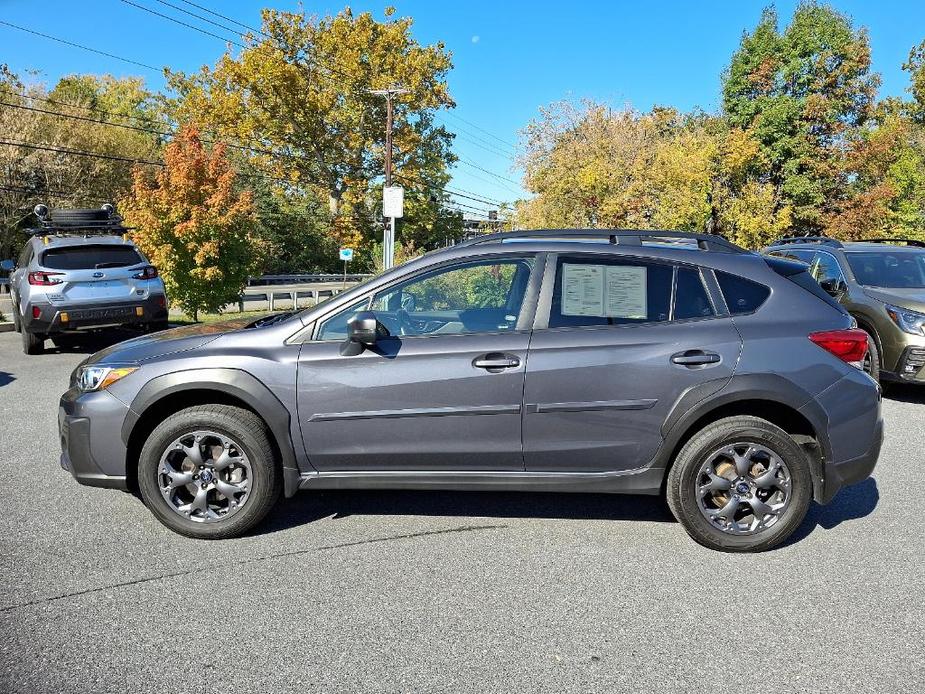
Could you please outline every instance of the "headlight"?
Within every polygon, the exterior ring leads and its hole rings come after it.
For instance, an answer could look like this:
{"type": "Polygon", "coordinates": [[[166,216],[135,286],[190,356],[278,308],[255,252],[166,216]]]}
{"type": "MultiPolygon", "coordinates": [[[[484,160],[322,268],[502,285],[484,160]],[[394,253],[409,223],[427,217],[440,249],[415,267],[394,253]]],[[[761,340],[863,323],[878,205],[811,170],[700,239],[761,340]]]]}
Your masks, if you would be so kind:
{"type": "Polygon", "coordinates": [[[102,366],[92,365],[79,368],[76,375],[76,387],[83,392],[95,391],[104,389],[121,379],[137,370],[138,366],[102,366]]]}
{"type": "Polygon", "coordinates": [[[925,315],[914,311],[889,305],[887,305],[886,309],[889,316],[900,329],[907,333],[920,336],[925,335],[925,315]]]}

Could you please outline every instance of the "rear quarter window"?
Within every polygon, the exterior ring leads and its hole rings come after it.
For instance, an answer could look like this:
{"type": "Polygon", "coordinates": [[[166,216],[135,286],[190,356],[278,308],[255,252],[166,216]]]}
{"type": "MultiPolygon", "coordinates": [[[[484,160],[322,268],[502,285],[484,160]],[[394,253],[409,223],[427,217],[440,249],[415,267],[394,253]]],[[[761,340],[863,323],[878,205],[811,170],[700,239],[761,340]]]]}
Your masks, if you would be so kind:
{"type": "Polygon", "coordinates": [[[766,300],[770,293],[770,289],[766,286],[739,276],[716,270],[716,277],[730,313],[736,315],[751,313],[758,309],[766,300]]]}
{"type": "Polygon", "coordinates": [[[96,269],[131,266],[144,261],[137,250],[130,246],[118,246],[98,245],[96,246],[81,246],[54,248],[45,251],[42,257],[41,264],[44,268],[60,270],[96,269]]]}

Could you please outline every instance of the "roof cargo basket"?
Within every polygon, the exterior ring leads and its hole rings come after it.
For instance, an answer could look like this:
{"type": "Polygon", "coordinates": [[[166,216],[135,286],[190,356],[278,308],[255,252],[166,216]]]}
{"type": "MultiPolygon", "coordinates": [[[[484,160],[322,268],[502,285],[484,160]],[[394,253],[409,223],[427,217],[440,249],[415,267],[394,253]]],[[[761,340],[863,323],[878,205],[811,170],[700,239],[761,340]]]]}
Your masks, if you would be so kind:
{"type": "Polygon", "coordinates": [[[95,235],[124,235],[132,228],[124,226],[122,216],[117,213],[114,205],[107,203],[97,209],[59,209],[51,210],[44,204],[35,205],[34,212],[39,221],[39,226],[26,229],[26,233],[35,236],[62,235],[66,234],[86,236],[95,235]]]}

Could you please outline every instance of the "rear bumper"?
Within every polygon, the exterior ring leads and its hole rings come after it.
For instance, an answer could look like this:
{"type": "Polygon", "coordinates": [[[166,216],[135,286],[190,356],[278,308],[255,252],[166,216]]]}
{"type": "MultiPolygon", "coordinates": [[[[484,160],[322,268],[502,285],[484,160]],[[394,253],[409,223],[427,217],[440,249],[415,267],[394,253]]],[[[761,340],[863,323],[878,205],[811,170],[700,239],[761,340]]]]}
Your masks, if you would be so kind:
{"type": "Polygon", "coordinates": [[[832,500],[842,487],[862,481],[872,474],[881,450],[884,433],[880,389],[865,373],[853,371],[825,390],[799,410],[813,423],[823,452],[814,470],[814,497],[817,502],[824,504],[832,500]]]}
{"type": "Polygon", "coordinates": [[[167,320],[168,314],[164,295],[152,295],[147,298],[129,302],[81,304],[72,306],[59,304],[39,303],[28,305],[22,315],[22,325],[27,332],[38,334],[50,334],[72,330],[82,330],[121,325],[140,325],[167,320]],[[34,309],[38,309],[39,317],[33,316],[34,309]]]}
{"type": "Polygon", "coordinates": [[[123,489],[128,488],[125,464],[126,449],[120,437],[121,425],[128,411],[127,407],[107,392],[80,393],[75,389],[71,389],[62,396],[59,406],[58,421],[61,450],[60,463],[79,483],[90,486],[123,489]],[[93,441],[91,444],[91,417],[93,424],[93,441]]]}

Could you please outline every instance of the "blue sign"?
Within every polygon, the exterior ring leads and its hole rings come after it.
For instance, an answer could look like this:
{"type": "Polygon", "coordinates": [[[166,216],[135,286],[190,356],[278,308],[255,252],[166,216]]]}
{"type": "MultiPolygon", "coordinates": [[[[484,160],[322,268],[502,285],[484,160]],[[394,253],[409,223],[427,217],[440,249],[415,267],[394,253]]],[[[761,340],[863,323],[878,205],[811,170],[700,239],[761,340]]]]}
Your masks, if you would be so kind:
{"type": "Polygon", "coordinates": [[[348,262],[352,260],[354,252],[354,250],[350,248],[342,248],[339,252],[339,257],[341,261],[348,262]]]}

